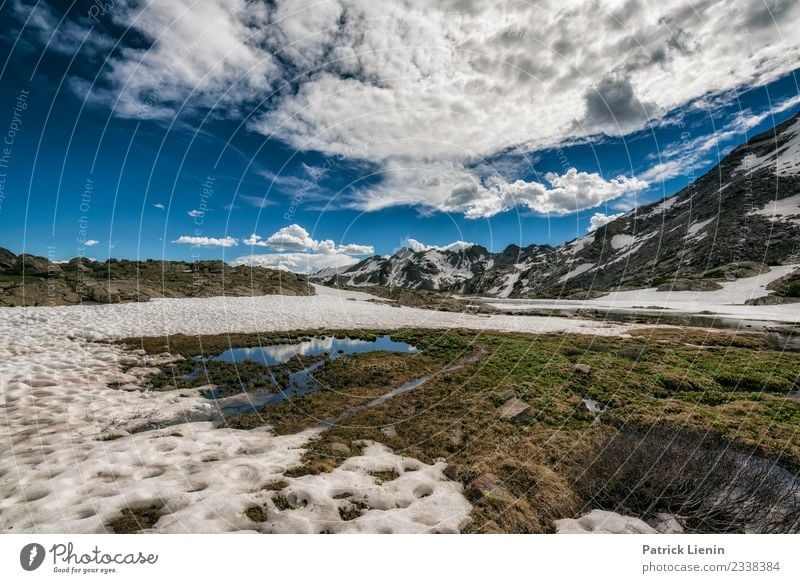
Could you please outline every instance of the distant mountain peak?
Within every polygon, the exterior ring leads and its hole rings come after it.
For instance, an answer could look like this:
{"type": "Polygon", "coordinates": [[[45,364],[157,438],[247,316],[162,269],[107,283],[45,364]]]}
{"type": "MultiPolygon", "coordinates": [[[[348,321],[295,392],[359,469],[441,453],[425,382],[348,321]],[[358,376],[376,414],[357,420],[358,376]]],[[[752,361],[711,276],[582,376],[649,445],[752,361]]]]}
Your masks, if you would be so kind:
{"type": "Polygon", "coordinates": [[[607,290],[623,286],[638,287],[663,285],[717,271],[724,266],[748,261],[761,265],[787,262],[797,251],[796,245],[800,238],[800,113],[776,127],[754,137],[731,152],[716,167],[674,195],[637,208],[583,236],[556,247],[533,244],[523,248],[513,243],[497,254],[479,245],[472,244],[451,248],[402,249],[390,257],[373,256],[336,273],[321,272],[311,277],[319,283],[358,286],[391,286],[512,297],[576,290],[607,290]]]}

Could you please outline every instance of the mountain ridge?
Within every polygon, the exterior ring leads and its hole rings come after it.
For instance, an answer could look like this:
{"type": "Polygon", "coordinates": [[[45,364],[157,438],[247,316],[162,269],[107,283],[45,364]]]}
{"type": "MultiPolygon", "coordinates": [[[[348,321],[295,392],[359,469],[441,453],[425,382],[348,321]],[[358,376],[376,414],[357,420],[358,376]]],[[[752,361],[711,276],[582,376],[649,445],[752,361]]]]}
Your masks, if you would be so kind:
{"type": "Polygon", "coordinates": [[[533,244],[523,248],[513,243],[497,254],[477,245],[457,250],[431,249],[416,251],[404,247],[390,257],[373,256],[335,272],[324,270],[310,276],[311,281],[328,285],[400,287],[510,297],[579,293],[625,288],[648,287],[711,289],[712,284],[697,283],[710,273],[722,279],[757,273],[765,266],[790,262],[800,251],[800,113],[735,148],[713,168],[673,195],[636,208],[583,236],[557,246],[533,244]]]}

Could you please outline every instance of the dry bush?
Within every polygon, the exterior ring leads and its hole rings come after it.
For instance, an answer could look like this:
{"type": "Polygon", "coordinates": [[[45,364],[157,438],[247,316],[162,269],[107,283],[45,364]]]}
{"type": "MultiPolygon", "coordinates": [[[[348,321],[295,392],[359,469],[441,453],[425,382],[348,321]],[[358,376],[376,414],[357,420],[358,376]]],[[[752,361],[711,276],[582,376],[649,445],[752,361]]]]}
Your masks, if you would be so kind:
{"type": "Polygon", "coordinates": [[[621,432],[599,444],[594,453],[576,464],[574,488],[583,501],[582,513],[599,508],[648,519],[663,511],[680,517],[687,532],[720,533],[740,532],[785,533],[800,533],[800,479],[794,474],[738,444],[715,435],[684,431],[669,427],[656,426],[631,432],[621,432]]]}

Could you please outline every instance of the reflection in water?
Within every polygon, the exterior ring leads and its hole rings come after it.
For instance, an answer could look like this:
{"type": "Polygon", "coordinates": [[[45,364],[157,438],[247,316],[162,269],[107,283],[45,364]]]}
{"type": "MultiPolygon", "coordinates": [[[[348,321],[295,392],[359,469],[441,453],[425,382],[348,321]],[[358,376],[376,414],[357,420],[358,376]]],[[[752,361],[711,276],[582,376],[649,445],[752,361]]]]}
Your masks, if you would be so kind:
{"type": "MultiPolygon", "coordinates": [[[[314,338],[294,344],[285,344],[251,348],[231,348],[213,359],[228,362],[254,361],[269,366],[281,365],[296,356],[316,356],[327,355],[328,359],[335,359],[344,355],[377,351],[413,354],[420,352],[417,348],[407,343],[394,341],[386,334],[371,341],[328,337],[314,338]]],[[[290,374],[285,387],[280,387],[272,374],[273,384],[277,385],[275,392],[244,392],[240,395],[225,397],[215,390],[209,391],[208,397],[214,400],[222,417],[227,418],[259,410],[267,406],[279,403],[285,399],[316,391],[322,388],[312,373],[324,364],[325,359],[290,374]]]]}
{"type": "Polygon", "coordinates": [[[418,353],[419,349],[407,343],[394,341],[386,334],[372,341],[329,337],[314,338],[294,344],[284,344],[260,347],[246,348],[232,348],[215,357],[215,360],[230,362],[253,361],[270,366],[282,364],[299,355],[306,356],[317,356],[327,353],[332,360],[342,355],[378,351],[382,351],[406,353],[418,353]]]}

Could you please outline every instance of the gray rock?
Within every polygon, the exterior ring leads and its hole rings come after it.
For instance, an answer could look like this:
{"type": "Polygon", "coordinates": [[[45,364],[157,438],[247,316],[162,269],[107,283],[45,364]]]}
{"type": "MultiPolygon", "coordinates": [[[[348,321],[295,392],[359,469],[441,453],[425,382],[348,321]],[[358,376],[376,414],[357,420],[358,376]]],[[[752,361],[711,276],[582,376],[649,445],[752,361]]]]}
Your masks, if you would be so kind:
{"type": "Polygon", "coordinates": [[[498,409],[499,416],[503,419],[510,420],[516,422],[521,422],[530,421],[532,418],[531,407],[526,403],[516,398],[511,398],[498,409]]]}
{"type": "Polygon", "coordinates": [[[587,375],[591,373],[591,368],[589,365],[583,364],[576,364],[572,366],[572,371],[576,373],[587,375]]]}
{"type": "Polygon", "coordinates": [[[515,397],[515,393],[513,389],[508,389],[503,391],[498,394],[498,397],[504,401],[506,401],[514,397],[515,397]]]}
{"type": "Polygon", "coordinates": [[[61,273],[61,268],[44,257],[36,256],[28,254],[23,254],[15,258],[14,271],[18,274],[36,276],[42,276],[55,275],[61,273]]]}
{"type": "Polygon", "coordinates": [[[381,428],[381,432],[387,437],[392,438],[397,437],[398,434],[395,427],[392,425],[388,425],[388,426],[381,428]]]}
{"type": "Polygon", "coordinates": [[[106,288],[99,286],[93,286],[89,291],[89,297],[95,302],[109,304],[118,303],[121,301],[121,297],[118,291],[112,288],[106,288]]]}

